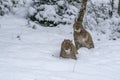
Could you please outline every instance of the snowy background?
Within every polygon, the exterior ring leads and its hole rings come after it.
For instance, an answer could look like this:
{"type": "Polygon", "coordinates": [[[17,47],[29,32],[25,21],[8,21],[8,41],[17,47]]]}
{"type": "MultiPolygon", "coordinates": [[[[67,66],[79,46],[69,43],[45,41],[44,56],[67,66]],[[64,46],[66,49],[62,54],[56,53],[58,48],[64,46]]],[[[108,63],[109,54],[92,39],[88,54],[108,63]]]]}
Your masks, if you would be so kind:
{"type": "MultiPolygon", "coordinates": [[[[33,4],[32,0],[1,0],[0,3],[0,39],[0,80],[120,80],[120,24],[120,18],[117,13],[117,10],[118,0],[115,0],[114,10],[113,11],[114,13],[112,17],[110,17],[107,10],[111,10],[109,3],[109,0],[92,0],[92,6],[90,1],[88,1],[86,15],[85,13],[84,23],[83,23],[85,27],[91,34],[94,41],[95,47],[96,48],[92,49],[82,48],[78,50],[79,54],[77,56],[78,60],[60,58],[59,55],[61,44],[64,39],[71,39],[74,43],[73,38],[73,27],[74,19],[77,17],[81,3],[80,4],[76,2],[69,2],[69,0],[68,0],[67,5],[64,5],[65,0],[59,0],[57,5],[61,6],[66,6],[66,8],[62,10],[60,9],[61,14],[58,14],[56,8],[60,8],[53,3],[48,3],[44,5],[40,6],[39,5],[40,9],[44,8],[45,11],[41,11],[36,14],[42,14],[42,16],[36,15],[36,21],[31,20],[30,16],[34,15],[34,13],[36,13],[36,6],[33,6],[33,4]],[[38,22],[42,20],[48,21],[50,20],[54,22],[59,24],[55,25],[49,24],[49,26],[40,23],[38,22]],[[93,8],[96,9],[97,13],[95,15],[93,8]],[[100,7],[101,5],[99,4],[103,4],[104,2],[104,6],[100,7]],[[8,7],[4,6],[7,5],[8,7]],[[102,9],[103,11],[99,10],[102,9]]],[[[50,0],[53,1],[57,1],[55,0],[50,0]]]]}

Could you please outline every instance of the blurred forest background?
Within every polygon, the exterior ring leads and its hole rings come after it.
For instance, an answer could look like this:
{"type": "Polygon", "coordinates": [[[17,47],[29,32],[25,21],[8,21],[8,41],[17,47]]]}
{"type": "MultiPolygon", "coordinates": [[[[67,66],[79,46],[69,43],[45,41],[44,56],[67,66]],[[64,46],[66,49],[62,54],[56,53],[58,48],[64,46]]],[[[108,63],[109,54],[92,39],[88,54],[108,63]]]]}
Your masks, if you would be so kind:
{"type": "MultiPolygon", "coordinates": [[[[83,0],[0,0],[0,16],[3,16],[11,14],[21,17],[26,18],[28,21],[29,24],[29,21],[41,25],[45,27],[55,27],[59,25],[72,25],[77,17],[78,17],[79,12],[81,7],[82,1],[83,0]]],[[[109,39],[114,39],[120,38],[120,0],[88,0],[86,10],[84,17],[83,24],[85,28],[91,31],[96,32],[97,35],[102,34],[104,34],[109,35],[109,39]]]]}

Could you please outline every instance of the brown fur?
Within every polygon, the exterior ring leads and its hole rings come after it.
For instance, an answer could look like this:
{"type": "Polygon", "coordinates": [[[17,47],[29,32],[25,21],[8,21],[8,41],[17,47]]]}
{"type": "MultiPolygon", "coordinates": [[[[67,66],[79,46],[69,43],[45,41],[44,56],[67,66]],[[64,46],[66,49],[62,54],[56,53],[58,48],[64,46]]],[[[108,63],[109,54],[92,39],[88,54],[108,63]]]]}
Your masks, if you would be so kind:
{"type": "Polygon", "coordinates": [[[68,40],[70,39],[66,39],[62,42],[61,46],[60,57],[67,58],[71,58],[76,60],[78,58],[76,56],[77,52],[76,48],[73,44],[72,41],[68,40]],[[70,50],[68,54],[66,51],[66,50],[70,50]]]}
{"type": "Polygon", "coordinates": [[[94,44],[91,36],[90,33],[83,28],[82,23],[79,22],[76,22],[74,23],[73,28],[74,28],[74,41],[77,49],[77,51],[80,47],[86,47],[90,49],[90,48],[94,48],[94,44]],[[79,29],[81,29],[79,30],[79,29]],[[80,31],[80,32],[79,32],[80,31]]]}

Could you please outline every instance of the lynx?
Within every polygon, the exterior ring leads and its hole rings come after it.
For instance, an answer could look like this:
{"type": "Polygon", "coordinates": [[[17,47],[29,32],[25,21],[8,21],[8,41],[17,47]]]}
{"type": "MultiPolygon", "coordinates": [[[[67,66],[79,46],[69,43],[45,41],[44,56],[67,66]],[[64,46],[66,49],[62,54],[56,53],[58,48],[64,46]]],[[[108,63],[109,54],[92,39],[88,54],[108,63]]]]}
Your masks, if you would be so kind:
{"type": "Polygon", "coordinates": [[[75,46],[73,45],[72,41],[68,40],[70,39],[66,39],[62,42],[61,46],[60,57],[67,58],[71,58],[76,60],[77,59],[76,54],[78,53],[75,46]]]}
{"type": "Polygon", "coordinates": [[[73,26],[74,30],[74,39],[75,45],[77,49],[77,50],[82,47],[87,47],[88,49],[93,48],[94,48],[94,44],[91,36],[90,33],[83,28],[82,23],[76,21],[73,26]]]}

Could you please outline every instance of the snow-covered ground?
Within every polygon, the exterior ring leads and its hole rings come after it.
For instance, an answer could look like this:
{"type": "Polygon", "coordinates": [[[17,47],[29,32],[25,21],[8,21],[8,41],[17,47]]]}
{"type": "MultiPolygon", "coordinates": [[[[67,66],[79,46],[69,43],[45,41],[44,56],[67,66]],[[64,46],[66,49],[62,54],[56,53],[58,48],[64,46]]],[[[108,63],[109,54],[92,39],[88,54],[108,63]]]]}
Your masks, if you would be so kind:
{"type": "Polygon", "coordinates": [[[79,60],[68,59],[64,59],[59,57],[61,42],[66,38],[73,40],[72,29],[73,31],[72,26],[60,26],[52,28],[37,26],[37,29],[32,29],[28,23],[25,19],[13,16],[7,16],[3,17],[0,17],[0,80],[120,80],[120,40],[113,40],[115,41],[102,39],[103,37],[94,35],[96,34],[92,32],[93,39],[95,44],[95,48],[94,49],[90,49],[82,48],[78,50],[79,54],[77,55],[78,59],[79,60]],[[96,41],[98,37],[99,37],[100,41],[96,41]]]}

